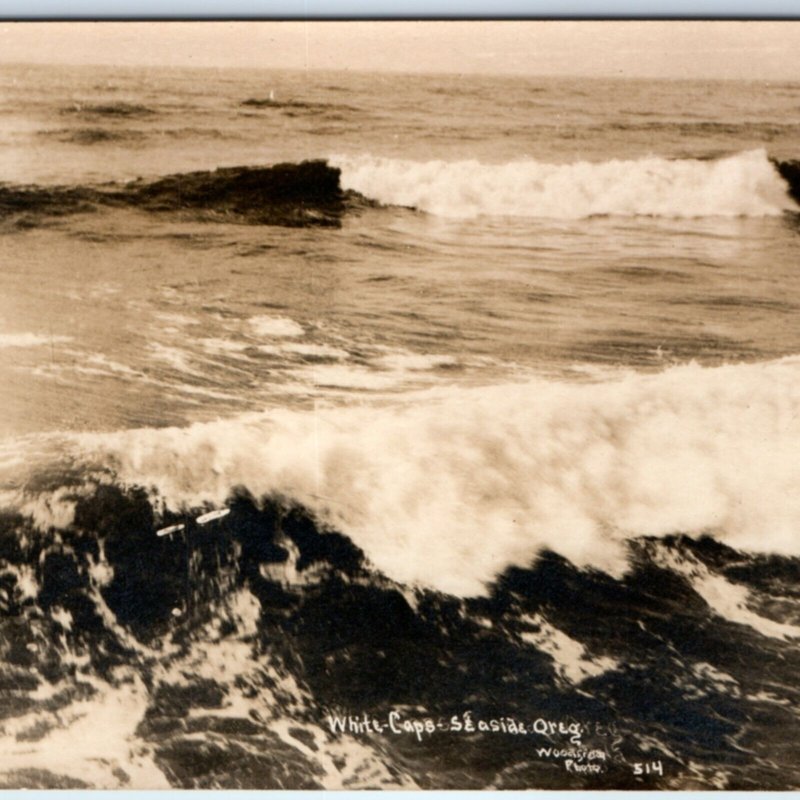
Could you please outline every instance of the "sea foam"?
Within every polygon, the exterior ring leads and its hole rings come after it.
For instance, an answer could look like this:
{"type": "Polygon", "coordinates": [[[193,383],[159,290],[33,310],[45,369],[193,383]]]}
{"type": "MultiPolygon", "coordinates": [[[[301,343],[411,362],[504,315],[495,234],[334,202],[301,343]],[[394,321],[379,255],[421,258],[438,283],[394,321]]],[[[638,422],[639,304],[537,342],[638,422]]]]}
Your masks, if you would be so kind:
{"type": "Polygon", "coordinates": [[[29,332],[22,333],[8,333],[0,334],[0,349],[11,348],[23,348],[64,343],[72,341],[72,338],[67,336],[57,336],[40,334],[29,332]]]}
{"type": "Polygon", "coordinates": [[[331,158],[331,163],[342,170],[341,182],[344,189],[352,189],[385,205],[408,206],[443,217],[472,218],[483,215],[576,219],[597,215],[652,216],[687,218],[710,216],[772,216],[798,208],[788,194],[788,187],[763,150],[753,150],[717,160],[673,160],[660,157],[590,163],[550,164],[528,159],[499,164],[487,164],[472,160],[451,162],[438,160],[422,162],[364,156],[331,158]]]}
{"type": "Polygon", "coordinates": [[[560,553],[577,565],[620,574],[627,568],[625,540],[643,535],[710,534],[738,549],[800,555],[800,497],[795,490],[800,483],[800,356],[772,362],[705,368],[690,363],[656,374],[624,373],[597,383],[573,383],[533,377],[526,382],[480,388],[441,388],[409,395],[401,405],[363,405],[306,411],[284,409],[182,428],[150,429],[78,436],[73,441],[89,464],[113,465],[121,481],[156,488],[172,507],[224,502],[233,486],[243,485],[254,494],[279,493],[307,505],[320,519],[350,536],[378,568],[398,580],[464,595],[481,594],[496,575],[510,565],[529,565],[544,548],[560,553]]]}
{"type": "Polygon", "coordinates": [[[293,337],[302,336],[304,332],[303,327],[295,321],[286,317],[275,317],[263,315],[251,317],[249,323],[255,335],[262,337],[293,337]]]}

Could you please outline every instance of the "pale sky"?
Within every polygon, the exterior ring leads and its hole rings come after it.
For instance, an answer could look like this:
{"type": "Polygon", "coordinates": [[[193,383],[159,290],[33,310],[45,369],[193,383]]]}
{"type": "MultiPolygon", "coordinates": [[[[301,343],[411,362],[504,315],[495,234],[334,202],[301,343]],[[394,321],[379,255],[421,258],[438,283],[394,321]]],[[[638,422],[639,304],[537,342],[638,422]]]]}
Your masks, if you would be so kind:
{"type": "Polygon", "coordinates": [[[45,63],[309,69],[337,69],[422,72],[645,77],[748,78],[774,80],[800,80],[800,22],[676,21],[404,22],[136,22],[0,23],[0,63],[26,62],[45,63]]]}

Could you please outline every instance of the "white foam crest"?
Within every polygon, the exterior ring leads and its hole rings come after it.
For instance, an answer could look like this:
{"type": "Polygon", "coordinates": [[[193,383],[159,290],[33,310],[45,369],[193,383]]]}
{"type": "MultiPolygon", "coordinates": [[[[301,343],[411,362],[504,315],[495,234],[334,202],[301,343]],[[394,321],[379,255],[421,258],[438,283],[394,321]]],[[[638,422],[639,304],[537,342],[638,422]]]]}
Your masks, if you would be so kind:
{"type": "Polygon", "coordinates": [[[693,587],[714,611],[728,620],[750,627],[767,637],[781,639],[800,639],[800,627],[773,621],[754,612],[748,606],[749,593],[746,587],[729,583],[724,577],[710,573],[696,576],[692,582],[693,587]]]}
{"type": "Polygon", "coordinates": [[[199,342],[205,351],[214,355],[236,355],[247,349],[250,345],[248,343],[235,341],[230,339],[216,338],[213,337],[209,338],[202,338],[199,342]]]}
{"type": "Polygon", "coordinates": [[[450,162],[438,160],[420,162],[363,156],[331,158],[331,162],[342,170],[342,188],[351,189],[383,204],[412,207],[444,217],[471,218],[483,215],[569,219],[579,219],[595,215],[654,216],[685,218],[712,216],[772,216],[797,207],[787,194],[788,188],[767,157],[766,150],[755,150],[712,161],[667,159],[656,157],[627,161],[617,160],[595,163],[548,164],[529,159],[500,164],[486,164],[475,161],[450,162]]]}
{"type": "Polygon", "coordinates": [[[96,370],[98,374],[106,374],[110,373],[114,374],[123,375],[133,378],[141,378],[143,373],[119,362],[110,359],[106,356],[99,353],[88,355],[86,362],[92,366],[86,369],[92,370],[96,370]]]}
{"type": "MultiPolygon", "coordinates": [[[[86,782],[93,789],[115,789],[133,785],[138,789],[169,789],[169,783],[152,758],[148,748],[136,738],[135,731],[147,708],[148,692],[137,675],[130,673],[126,681],[113,688],[86,675],[80,677],[85,682],[92,683],[97,690],[94,696],[74,703],[53,717],[58,724],[36,742],[20,741],[15,743],[6,735],[0,767],[5,772],[27,769],[46,770],[56,775],[70,777],[86,782]]],[[[26,724],[24,716],[19,724],[26,724]]]]}
{"type": "Polygon", "coordinates": [[[747,588],[741,585],[731,583],[722,576],[713,572],[698,560],[685,555],[678,556],[673,553],[663,551],[656,556],[657,562],[688,577],[693,588],[716,614],[732,622],[750,627],[766,637],[780,639],[800,639],[800,627],[773,621],[754,612],[748,605],[750,594],[747,588]]]}
{"type": "Polygon", "coordinates": [[[614,670],[619,666],[615,659],[605,656],[591,656],[581,642],[573,639],[550,623],[541,614],[523,617],[521,621],[534,629],[520,632],[520,639],[546,653],[553,659],[556,672],[561,679],[573,684],[578,684],[589,678],[596,677],[606,672],[614,670]]]}
{"type": "Polygon", "coordinates": [[[195,325],[199,324],[199,320],[185,314],[173,312],[160,312],[155,315],[159,320],[165,323],[172,328],[176,329],[180,329],[190,325],[195,325]]]}
{"type": "Polygon", "coordinates": [[[185,351],[175,347],[164,345],[159,342],[149,342],[149,349],[152,357],[167,364],[172,367],[177,371],[192,375],[199,375],[199,373],[189,365],[189,354],[185,351]]]}
{"type": "Polygon", "coordinates": [[[65,486],[50,493],[38,494],[24,500],[20,508],[23,514],[30,517],[36,526],[44,531],[50,527],[61,528],[66,528],[73,522],[76,503],[75,492],[65,486]]]}
{"type": "Polygon", "coordinates": [[[266,337],[276,337],[280,338],[287,337],[296,337],[304,335],[304,328],[293,319],[286,317],[279,317],[263,315],[250,317],[248,321],[252,329],[257,336],[266,337]]]}
{"type": "Polygon", "coordinates": [[[286,409],[186,427],[79,436],[78,441],[92,463],[115,464],[122,480],[157,487],[171,505],[224,502],[233,485],[245,485],[255,494],[280,492],[306,503],[325,521],[352,537],[378,567],[396,579],[460,594],[481,593],[488,581],[510,564],[527,565],[543,547],[560,553],[579,566],[593,566],[619,575],[626,567],[626,538],[709,532],[738,549],[800,554],[800,494],[800,357],[764,363],[707,368],[688,364],[651,375],[629,373],[598,383],[573,383],[535,378],[523,383],[480,388],[445,387],[415,394],[404,405],[354,406],[306,412],[286,409]]]}
{"type": "Polygon", "coordinates": [[[22,348],[35,347],[60,343],[65,343],[71,341],[71,337],[40,334],[29,332],[22,333],[10,333],[0,334],[0,349],[13,348],[22,348]]]}
{"type": "Polygon", "coordinates": [[[451,367],[457,365],[458,361],[453,356],[434,354],[424,354],[405,352],[398,352],[383,356],[377,361],[380,365],[395,370],[424,371],[444,367],[451,367]]]}

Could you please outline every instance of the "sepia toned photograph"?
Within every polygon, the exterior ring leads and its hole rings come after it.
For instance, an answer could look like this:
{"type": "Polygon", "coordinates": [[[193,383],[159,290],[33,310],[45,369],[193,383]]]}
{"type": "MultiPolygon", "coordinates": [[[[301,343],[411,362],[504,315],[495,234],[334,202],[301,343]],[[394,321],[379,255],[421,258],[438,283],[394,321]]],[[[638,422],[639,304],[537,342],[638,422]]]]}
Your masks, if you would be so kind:
{"type": "Polygon", "coordinates": [[[0,23],[0,789],[800,790],[800,23],[711,21],[299,22],[0,23]]]}

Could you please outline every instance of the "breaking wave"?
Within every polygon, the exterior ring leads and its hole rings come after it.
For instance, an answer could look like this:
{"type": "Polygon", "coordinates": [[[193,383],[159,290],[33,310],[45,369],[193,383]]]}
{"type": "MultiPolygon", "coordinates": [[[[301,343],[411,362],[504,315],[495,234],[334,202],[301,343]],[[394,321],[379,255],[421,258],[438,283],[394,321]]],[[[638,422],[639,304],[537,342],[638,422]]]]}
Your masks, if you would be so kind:
{"type": "Polygon", "coordinates": [[[675,160],[653,157],[632,161],[614,160],[598,163],[548,164],[529,159],[500,164],[485,164],[475,161],[433,161],[421,162],[364,156],[332,158],[332,162],[342,169],[342,185],[383,204],[405,206],[446,217],[471,218],[482,215],[575,219],[598,215],[655,216],[686,218],[710,216],[773,216],[798,207],[788,194],[788,173],[782,176],[762,149],[715,160],[675,160]]]}
{"type": "Polygon", "coordinates": [[[153,508],[141,491],[102,486],[76,503],[74,520],[65,530],[36,532],[15,515],[0,515],[0,694],[5,710],[2,788],[517,788],[714,788],[797,787],[796,763],[791,745],[798,694],[794,687],[799,627],[772,622],[776,609],[792,617],[797,603],[780,595],[798,576],[798,561],[745,557],[710,540],[644,540],[632,546],[632,570],[622,581],[576,567],[549,553],[530,569],[508,569],[487,598],[461,599],[404,587],[369,569],[360,550],[345,537],[317,525],[302,508],[272,499],[257,504],[242,491],[229,499],[229,514],[210,524],[184,516],[166,536],[156,534],[153,508]],[[635,777],[644,757],[661,765],[658,778],[635,777]],[[587,763],[590,751],[598,766],[591,770],[569,768],[587,763]]]}
{"type": "MultiPolygon", "coordinates": [[[[397,406],[331,408],[313,413],[279,410],[185,427],[77,435],[62,444],[74,465],[112,471],[115,481],[154,489],[156,497],[172,509],[224,503],[233,487],[244,487],[255,496],[280,495],[306,506],[320,521],[348,535],[376,567],[395,580],[464,596],[480,594],[508,566],[529,564],[544,549],[561,554],[575,564],[622,575],[626,567],[626,542],[640,536],[713,534],[716,539],[743,550],[796,555],[800,507],[795,488],[800,480],[800,357],[771,362],[706,368],[691,364],[650,375],[623,373],[599,382],[573,383],[534,378],[524,383],[481,388],[445,388],[418,393],[413,401],[397,406]]],[[[69,513],[57,503],[57,517],[69,520],[69,513]]],[[[43,503],[29,499],[45,520],[43,503]]]]}
{"type": "Polygon", "coordinates": [[[257,414],[187,427],[7,440],[0,450],[0,700],[5,706],[2,788],[606,788],[797,788],[795,739],[800,605],[797,600],[800,444],[800,357],[765,363],[708,368],[688,364],[657,374],[618,373],[574,383],[533,378],[517,385],[422,392],[410,403],[257,414]],[[654,777],[636,771],[643,761],[661,765],[654,777]],[[399,725],[367,732],[365,718],[399,725]],[[104,728],[100,740],[85,720],[104,728]]]}
{"type": "Polygon", "coordinates": [[[800,197],[800,165],[796,161],[774,162],[760,149],[717,160],[673,160],[656,157],[634,161],[615,160],[599,163],[550,164],[527,160],[492,165],[471,161],[450,162],[442,161],[419,162],[362,156],[264,166],[238,167],[170,175],[155,180],[97,186],[20,186],[0,183],[0,219],[11,218],[24,228],[37,224],[37,218],[87,212],[110,207],[132,207],[152,212],[179,212],[203,219],[295,227],[314,226],[338,226],[346,212],[376,205],[409,207],[444,217],[471,218],[484,215],[561,219],[579,219],[599,215],[691,218],[709,216],[775,216],[798,209],[800,197]]]}

